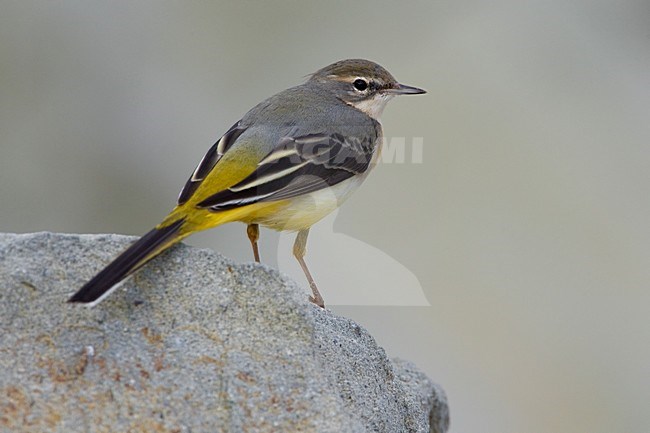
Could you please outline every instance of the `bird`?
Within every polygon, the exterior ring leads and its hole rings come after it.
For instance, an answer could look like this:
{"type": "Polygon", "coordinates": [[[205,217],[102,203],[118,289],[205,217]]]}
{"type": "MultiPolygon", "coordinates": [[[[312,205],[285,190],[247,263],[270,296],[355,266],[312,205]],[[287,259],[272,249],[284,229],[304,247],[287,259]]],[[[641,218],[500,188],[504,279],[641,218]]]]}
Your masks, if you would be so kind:
{"type": "Polygon", "coordinates": [[[204,155],[181,190],[174,208],[160,223],[132,244],[69,298],[68,302],[95,305],[111,293],[119,284],[165,250],[194,233],[232,222],[244,222],[255,261],[260,262],[258,243],[260,226],[280,231],[297,232],[292,251],[304,273],[312,292],[308,300],[324,309],[324,300],[305,262],[307,238],[311,227],[342,204],[364,181],[379,160],[383,139],[380,117],[388,101],[397,95],[424,94],[425,90],[399,83],[386,69],[374,62],[362,59],[346,59],[328,65],[311,74],[304,83],[277,93],[255,106],[230,128],[204,155]]]}

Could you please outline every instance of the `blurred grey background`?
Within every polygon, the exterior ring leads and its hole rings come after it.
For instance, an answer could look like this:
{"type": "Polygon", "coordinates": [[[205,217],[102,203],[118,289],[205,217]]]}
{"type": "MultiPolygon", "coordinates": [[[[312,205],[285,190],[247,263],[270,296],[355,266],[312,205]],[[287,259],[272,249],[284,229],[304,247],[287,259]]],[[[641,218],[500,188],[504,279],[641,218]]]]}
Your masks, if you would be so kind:
{"type": "MultiPolygon", "coordinates": [[[[0,230],[10,232],[41,231],[142,234],[167,213],[188,176],[207,148],[248,109],[267,96],[301,82],[305,75],[339,58],[362,57],[378,61],[403,82],[429,89],[429,95],[394,100],[382,118],[387,137],[423,137],[423,163],[382,164],[338,213],[332,230],[381,250],[416,276],[431,307],[333,306],[334,310],[365,325],[391,355],[413,360],[447,390],[452,408],[452,432],[645,432],[650,430],[650,121],[650,2],[641,1],[427,1],[415,2],[317,2],[0,1],[0,230]]],[[[252,260],[243,225],[231,225],[192,237],[190,243],[216,249],[240,262],[252,260]]],[[[277,260],[278,234],[263,231],[262,254],[271,264],[277,260]]],[[[310,262],[316,275],[329,272],[327,264],[310,262]]],[[[317,242],[309,250],[322,253],[317,242]]]]}

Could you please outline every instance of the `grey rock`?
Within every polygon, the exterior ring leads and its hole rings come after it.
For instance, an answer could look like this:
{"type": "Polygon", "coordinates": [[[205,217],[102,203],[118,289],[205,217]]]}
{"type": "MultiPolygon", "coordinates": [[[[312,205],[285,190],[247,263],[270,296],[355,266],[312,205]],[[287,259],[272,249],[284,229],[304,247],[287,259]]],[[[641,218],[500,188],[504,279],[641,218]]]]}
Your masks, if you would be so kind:
{"type": "Polygon", "coordinates": [[[307,302],[306,293],[290,280],[262,264],[236,264],[212,251],[178,245],[152,262],[94,309],[65,303],[66,299],[135,238],[115,235],[73,235],[38,233],[20,235],[0,233],[0,431],[7,432],[390,432],[445,432],[449,423],[445,393],[411,364],[400,360],[390,361],[368,332],[350,320],[332,314],[307,302]]]}

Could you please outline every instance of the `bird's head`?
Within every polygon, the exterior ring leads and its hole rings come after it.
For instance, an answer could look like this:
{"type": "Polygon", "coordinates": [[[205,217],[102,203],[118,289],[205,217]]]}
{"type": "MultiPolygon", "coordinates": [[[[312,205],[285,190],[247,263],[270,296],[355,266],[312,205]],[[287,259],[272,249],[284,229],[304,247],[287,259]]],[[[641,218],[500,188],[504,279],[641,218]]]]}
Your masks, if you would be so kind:
{"type": "Polygon", "coordinates": [[[383,67],[371,61],[360,59],[347,59],[329,65],[312,74],[309,81],[319,86],[324,91],[331,92],[340,100],[362,111],[368,115],[376,119],[380,117],[387,102],[395,96],[409,94],[422,94],[427,92],[422,89],[401,84],[383,67]]]}

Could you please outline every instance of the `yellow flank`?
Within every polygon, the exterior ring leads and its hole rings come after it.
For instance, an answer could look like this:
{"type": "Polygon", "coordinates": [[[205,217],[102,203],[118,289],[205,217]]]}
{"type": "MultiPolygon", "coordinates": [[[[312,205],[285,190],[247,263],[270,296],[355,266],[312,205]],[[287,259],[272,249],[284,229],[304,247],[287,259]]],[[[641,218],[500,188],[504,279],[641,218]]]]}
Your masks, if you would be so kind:
{"type": "Polygon", "coordinates": [[[248,223],[253,223],[258,221],[268,215],[273,214],[285,206],[286,200],[281,201],[256,203],[222,211],[212,211],[208,209],[201,209],[194,207],[188,208],[187,204],[174,210],[173,214],[178,217],[181,215],[185,216],[186,221],[181,230],[181,234],[187,234],[203,230],[227,223],[237,221],[248,223]]]}
{"type": "Polygon", "coordinates": [[[285,201],[256,203],[222,211],[213,211],[209,209],[199,208],[196,205],[209,197],[238,183],[247,177],[256,169],[258,164],[267,154],[269,150],[251,137],[247,139],[242,139],[235,143],[233,149],[225,153],[215,166],[201,182],[192,196],[182,205],[175,207],[170,213],[157,227],[164,227],[182,218],[186,221],[180,231],[179,236],[185,237],[191,233],[235,221],[251,223],[285,206],[285,201]]]}

